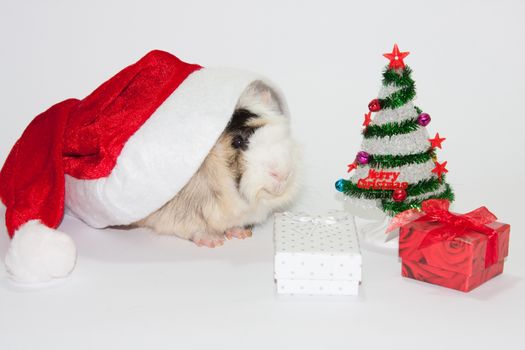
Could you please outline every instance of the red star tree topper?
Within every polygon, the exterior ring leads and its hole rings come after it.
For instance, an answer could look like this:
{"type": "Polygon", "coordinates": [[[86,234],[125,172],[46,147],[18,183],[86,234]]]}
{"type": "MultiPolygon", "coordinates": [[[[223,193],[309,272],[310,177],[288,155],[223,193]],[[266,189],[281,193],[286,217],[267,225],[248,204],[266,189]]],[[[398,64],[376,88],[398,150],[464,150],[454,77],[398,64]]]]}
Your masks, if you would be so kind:
{"type": "Polygon", "coordinates": [[[392,52],[383,54],[383,56],[390,60],[389,67],[389,68],[394,69],[401,69],[405,67],[405,65],[403,59],[410,54],[408,53],[410,52],[400,52],[398,47],[397,44],[394,44],[394,47],[392,52]]]}
{"type": "Polygon", "coordinates": [[[431,171],[434,173],[436,173],[440,181],[442,180],[442,175],[449,172],[448,171],[446,168],[447,162],[447,161],[440,163],[437,161],[435,161],[435,168],[431,171]]]}
{"type": "Polygon", "coordinates": [[[444,140],[446,140],[446,138],[441,138],[439,135],[439,133],[436,133],[435,137],[433,139],[429,139],[432,148],[438,148],[442,149],[442,145],[441,145],[444,140]]]}

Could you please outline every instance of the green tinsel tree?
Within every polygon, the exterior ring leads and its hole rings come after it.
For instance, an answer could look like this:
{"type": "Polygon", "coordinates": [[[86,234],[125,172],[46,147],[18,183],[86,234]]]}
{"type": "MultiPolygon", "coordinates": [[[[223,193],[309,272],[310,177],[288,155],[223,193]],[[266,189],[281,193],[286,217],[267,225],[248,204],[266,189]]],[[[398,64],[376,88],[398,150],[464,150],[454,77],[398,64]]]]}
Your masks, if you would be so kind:
{"type": "Polygon", "coordinates": [[[400,52],[396,44],[392,52],[383,55],[391,61],[383,73],[383,83],[378,98],[370,102],[369,107],[370,112],[365,115],[363,142],[354,162],[349,165],[349,172],[353,172],[348,180],[341,179],[336,182],[336,189],[344,193],[364,207],[370,206],[371,201],[389,215],[393,216],[407,209],[419,208],[423,200],[434,198],[453,200],[454,195],[450,186],[445,182],[446,162],[439,163],[436,156],[436,148],[440,148],[444,139],[437,135],[431,140],[426,129],[431,117],[412,103],[416,95],[414,82],[411,77],[411,69],[402,62],[409,52],[400,52]],[[376,113],[372,119],[372,112],[376,113]]]}

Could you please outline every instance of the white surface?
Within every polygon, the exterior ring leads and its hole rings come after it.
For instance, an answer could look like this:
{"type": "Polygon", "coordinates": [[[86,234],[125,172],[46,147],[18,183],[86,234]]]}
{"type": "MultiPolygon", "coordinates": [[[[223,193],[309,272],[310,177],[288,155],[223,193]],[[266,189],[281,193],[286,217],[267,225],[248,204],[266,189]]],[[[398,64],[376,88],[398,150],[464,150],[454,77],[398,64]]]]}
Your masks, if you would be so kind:
{"type": "MultiPolygon", "coordinates": [[[[464,212],[483,204],[511,226],[510,252],[504,274],[466,294],[402,278],[398,258],[363,251],[363,281],[358,298],[281,298],[274,295],[272,222],[255,230],[254,237],[245,241],[231,241],[220,249],[208,250],[168,237],[157,237],[142,231],[94,230],[68,217],[60,229],[73,235],[79,254],[77,268],[69,280],[41,291],[19,291],[0,278],[0,349],[224,349],[383,349],[522,349],[524,344],[525,286],[524,163],[516,160],[525,149],[523,99],[525,95],[525,42],[524,1],[379,1],[341,2],[270,1],[253,3],[242,1],[142,2],[93,0],[82,4],[62,1],[1,1],[0,6],[0,89],[1,102],[0,155],[2,161],[29,120],[52,104],[69,97],[83,97],[109,76],[153,47],[172,51],[184,59],[210,66],[228,65],[258,71],[274,80],[287,95],[295,134],[303,148],[305,192],[293,210],[319,213],[340,208],[332,184],[345,173],[361,142],[361,123],[368,104],[380,88],[381,70],[387,61],[380,54],[390,51],[394,42],[411,53],[405,61],[413,68],[418,91],[416,103],[433,116],[429,131],[447,137],[439,158],[448,161],[448,179],[459,197],[454,210],[464,212]]],[[[5,256],[8,240],[2,225],[0,237],[0,256],[5,256]]]]}
{"type": "Polygon", "coordinates": [[[357,234],[353,217],[347,213],[341,211],[317,216],[311,216],[304,214],[287,212],[276,214],[274,220],[274,234],[275,256],[274,275],[277,282],[277,292],[285,294],[334,295],[357,295],[357,286],[361,280],[361,267],[362,261],[357,234]],[[356,283],[345,283],[352,281],[356,283]]]}

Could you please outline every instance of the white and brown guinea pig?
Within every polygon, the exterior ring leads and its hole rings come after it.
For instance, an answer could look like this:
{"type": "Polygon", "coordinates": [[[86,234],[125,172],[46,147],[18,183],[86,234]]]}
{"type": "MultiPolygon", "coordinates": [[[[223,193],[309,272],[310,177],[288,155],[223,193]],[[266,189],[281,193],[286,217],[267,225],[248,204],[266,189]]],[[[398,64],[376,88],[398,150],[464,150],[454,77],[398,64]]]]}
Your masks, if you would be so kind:
{"type": "Polygon", "coordinates": [[[260,81],[256,81],[248,86],[240,97],[232,116],[224,131],[196,173],[177,195],[161,208],[134,225],[149,228],[160,234],[169,234],[193,241],[200,246],[214,247],[222,245],[225,239],[238,238],[242,239],[251,236],[252,226],[261,223],[273,212],[289,204],[297,191],[297,149],[290,132],[289,118],[285,116],[284,108],[273,90],[260,81]]]}

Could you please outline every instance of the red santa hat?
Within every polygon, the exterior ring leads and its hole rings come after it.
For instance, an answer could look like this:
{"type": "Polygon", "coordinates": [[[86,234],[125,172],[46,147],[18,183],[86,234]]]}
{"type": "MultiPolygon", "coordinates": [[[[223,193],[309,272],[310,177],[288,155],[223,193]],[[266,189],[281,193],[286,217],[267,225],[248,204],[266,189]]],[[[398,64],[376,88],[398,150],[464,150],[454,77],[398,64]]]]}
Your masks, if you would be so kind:
{"type": "Polygon", "coordinates": [[[9,235],[13,238],[6,259],[6,265],[13,276],[21,281],[40,281],[67,275],[74,266],[76,253],[73,243],[69,237],[55,230],[61,222],[67,203],[67,210],[93,227],[130,224],[149,215],[175,196],[197,170],[227,124],[242,92],[254,81],[267,81],[254,73],[224,68],[204,68],[198,65],[185,63],[169,53],[157,50],[149,53],[137,62],[125,68],[82,100],[70,99],[56,104],[35,118],[14,146],[0,173],[0,196],[6,207],[6,224],[9,235]]]}

